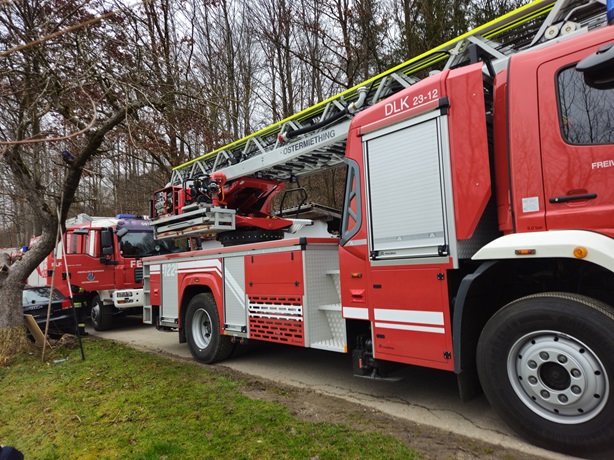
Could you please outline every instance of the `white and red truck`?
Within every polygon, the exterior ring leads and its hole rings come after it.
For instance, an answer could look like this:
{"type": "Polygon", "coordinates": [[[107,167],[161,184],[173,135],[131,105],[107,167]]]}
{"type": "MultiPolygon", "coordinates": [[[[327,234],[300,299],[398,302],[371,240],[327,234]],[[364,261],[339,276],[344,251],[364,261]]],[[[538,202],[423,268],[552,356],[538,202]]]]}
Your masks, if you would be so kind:
{"type": "Polygon", "coordinates": [[[512,428],[535,444],[572,454],[609,451],[614,447],[614,31],[614,2],[542,0],[527,5],[320,104],[175,169],[169,186],[155,193],[151,211],[156,238],[161,241],[183,236],[191,238],[191,251],[144,259],[145,320],[178,331],[180,342],[187,342],[194,358],[208,364],[228,358],[235,347],[250,339],[352,354],[354,374],[377,377],[391,363],[428,367],[457,373],[461,398],[469,398],[482,388],[495,410],[512,428]],[[345,197],[338,233],[331,233],[295,208],[296,213],[271,213],[271,198],[296,178],[342,164],[346,166],[345,197]]]}
{"type": "Polygon", "coordinates": [[[114,217],[93,217],[83,213],[74,218],[67,220],[66,231],[63,235],[63,245],[59,245],[32,274],[27,283],[33,285],[53,285],[65,295],[73,298],[76,307],[83,307],[82,313],[91,317],[92,326],[99,331],[111,329],[115,313],[141,313],[144,302],[143,293],[143,274],[142,259],[146,256],[169,252],[174,249],[171,241],[156,241],[153,237],[153,231],[148,220],[132,215],[118,215],[114,217]]]}

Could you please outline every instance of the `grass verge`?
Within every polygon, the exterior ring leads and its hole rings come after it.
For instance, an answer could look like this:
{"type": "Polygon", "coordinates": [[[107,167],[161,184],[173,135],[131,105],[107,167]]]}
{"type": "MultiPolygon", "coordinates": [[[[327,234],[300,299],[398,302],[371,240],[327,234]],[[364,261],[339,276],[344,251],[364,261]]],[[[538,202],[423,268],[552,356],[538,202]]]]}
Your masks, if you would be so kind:
{"type": "Polygon", "coordinates": [[[210,368],[200,366],[138,351],[113,342],[85,339],[86,360],[82,361],[79,349],[56,351],[51,362],[43,363],[38,355],[19,355],[8,366],[0,368],[0,387],[3,393],[0,408],[0,444],[15,446],[29,459],[111,459],[115,458],[146,459],[213,459],[222,458],[245,459],[410,459],[418,457],[416,453],[395,438],[374,432],[356,431],[348,424],[314,423],[296,420],[282,404],[250,399],[242,394],[239,382],[210,368]],[[62,357],[69,360],[58,362],[62,357]]]}
{"type": "Polygon", "coordinates": [[[33,344],[27,339],[25,327],[20,327],[16,328],[10,328],[0,329],[0,366],[8,365],[10,363],[11,357],[24,353],[34,348],[33,344]]]}

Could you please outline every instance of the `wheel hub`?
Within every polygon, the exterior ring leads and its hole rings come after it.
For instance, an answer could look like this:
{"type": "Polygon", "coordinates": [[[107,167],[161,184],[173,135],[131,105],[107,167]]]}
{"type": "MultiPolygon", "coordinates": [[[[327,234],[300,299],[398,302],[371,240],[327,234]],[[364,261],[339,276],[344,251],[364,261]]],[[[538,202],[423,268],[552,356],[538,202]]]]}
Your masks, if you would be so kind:
{"type": "Polygon", "coordinates": [[[192,336],[196,345],[201,351],[209,346],[212,335],[212,321],[207,311],[203,309],[200,309],[195,312],[192,323],[192,336]]]}
{"type": "Polygon", "coordinates": [[[93,305],[95,306],[92,306],[90,315],[92,320],[94,323],[98,322],[100,314],[101,314],[100,309],[98,305],[93,305]]]}
{"type": "Polygon", "coordinates": [[[562,391],[570,387],[571,381],[571,376],[564,367],[557,363],[547,362],[540,367],[540,377],[546,386],[558,391],[562,391]]]}
{"type": "Polygon", "coordinates": [[[603,365],[594,353],[581,342],[570,336],[555,331],[539,331],[523,337],[514,344],[508,358],[508,374],[514,390],[526,406],[542,417],[558,423],[571,424],[583,423],[599,414],[607,402],[609,391],[609,383],[603,365]]]}

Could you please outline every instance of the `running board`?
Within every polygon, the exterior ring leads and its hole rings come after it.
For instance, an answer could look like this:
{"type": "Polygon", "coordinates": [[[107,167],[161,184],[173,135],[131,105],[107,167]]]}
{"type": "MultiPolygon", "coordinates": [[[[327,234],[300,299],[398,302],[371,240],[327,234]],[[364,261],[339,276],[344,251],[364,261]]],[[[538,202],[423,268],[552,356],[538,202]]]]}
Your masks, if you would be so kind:
{"type": "Polygon", "coordinates": [[[400,381],[404,379],[404,377],[385,377],[378,374],[377,369],[374,369],[371,374],[367,375],[353,374],[354,377],[358,377],[372,380],[385,381],[395,382],[400,381]]]}

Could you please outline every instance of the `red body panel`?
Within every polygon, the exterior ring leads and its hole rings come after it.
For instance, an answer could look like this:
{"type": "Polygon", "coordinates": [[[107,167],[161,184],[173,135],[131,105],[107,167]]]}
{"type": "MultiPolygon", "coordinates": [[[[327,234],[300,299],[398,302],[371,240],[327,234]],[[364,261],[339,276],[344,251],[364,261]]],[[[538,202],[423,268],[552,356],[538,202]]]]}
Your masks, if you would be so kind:
{"type": "Polygon", "coordinates": [[[341,294],[341,299],[342,305],[357,308],[366,308],[370,300],[370,288],[371,284],[370,277],[370,268],[364,254],[367,251],[365,239],[364,247],[352,246],[339,247],[340,268],[341,294]]]}
{"type": "MultiPolygon", "coordinates": [[[[55,260],[56,273],[53,281],[55,286],[68,296],[69,292],[67,274],[70,278],[70,284],[88,291],[109,290],[115,287],[115,274],[119,266],[104,265],[99,259],[102,255],[99,246],[99,232],[91,232],[86,235],[79,235],[72,233],[73,229],[68,228],[65,237],[65,251],[63,256],[58,256],[55,260]],[[90,250],[89,238],[94,238],[94,251],[90,250]]],[[[52,285],[52,270],[54,266],[54,253],[48,255],[48,264],[49,270],[47,284],[52,285]]],[[[121,270],[125,269],[122,264],[121,270]]]]}
{"type": "MultiPolygon", "coordinates": [[[[211,290],[218,304],[221,305],[223,297],[222,282],[221,272],[218,270],[210,268],[206,269],[186,270],[179,270],[179,292],[184,293],[191,286],[208,286],[211,290]]],[[[180,305],[184,298],[180,297],[179,301],[180,305]]]]}
{"type": "Polygon", "coordinates": [[[567,41],[542,49],[513,56],[510,61],[507,90],[509,157],[512,179],[513,212],[515,217],[517,232],[537,231],[561,229],[588,229],[614,236],[614,194],[612,169],[595,166],[611,160],[612,144],[594,145],[573,145],[564,141],[561,132],[561,122],[558,110],[557,79],[559,71],[576,63],[612,40],[612,28],[605,28],[572,41],[567,41]],[[549,202],[551,198],[596,193],[596,199],[554,203],[549,202]],[[533,199],[537,205],[527,205],[527,199],[533,199]]]}
{"type": "Polygon", "coordinates": [[[510,156],[509,161],[509,169],[514,172],[512,176],[513,200],[512,207],[516,222],[516,232],[546,230],[544,212],[522,213],[522,200],[536,198],[543,211],[543,190],[541,174],[541,164],[539,126],[537,119],[537,89],[534,78],[535,73],[522,73],[522,78],[514,78],[514,74],[523,70],[514,68],[516,64],[512,57],[508,79],[508,99],[507,103],[508,117],[507,124],[510,156]]]}
{"type": "Polygon", "coordinates": [[[302,256],[301,251],[288,252],[267,254],[263,254],[245,257],[245,269],[247,286],[246,289],[247,296],[265,296],[269,295],[298,297],[304,295],[302,256]]]}
{"type": "Polygon", "coordinates": [[[150,298],[150,304],[152,305],[161,306],[161,280],[159,272],[155,273],[151,272],[150,275],[149,287],[150,293],[149,292],[150,298]]]}
{"type": "Polygon", "coordinates": [[[451,370],[453,369],[452,355],[451,322],[448,303],[447,288],[444,274],[447,267],[422,265],[415,267],[401,267],[395,266],[372,268],[372,284],[370,308],[375,321],[373,330],[374,342],[374,357],[411,364],[417,364],[451,370]]]}
{"type": "MultiPolygon", "coordinates": [[[[390,97],[383,102],[357,115],[352,122],[352,127],[359,127],[353,135],[363,135],[394,124],[431,110],[438,104],[440,98],[445,97],[445,81],[451,71],[444,71],[420,81],[408,88],[390,97]]],[[[362,158],[362,149],[357,151],[348,145],[346,153],[347,157],[355,159],[358,157],[362,158]]]]}
{"type": "Polygon", "coordinates": [[[293,345],[304,346],[304,323],[302,311],[304,291],[303,259],[301,250],[289,252],[262,254],[251,256],[245,256],[245,270],[246,292],[252,312],[249,316],[249,326],[250,336],[259,340],[288,343],[293,345]],[[268,315],[260,315],[255,312],[256,308],[260,308],[264,310],[275,309],[279,310],[279,317],[272,317],[268,315]]]}
{"type": "Polygon", "coordinates": [[[495,89],[494,93],[493,110],[494,125],[493,129],[494,145],[494,158],[498,225],[498,229],[505,234],[513,232],[513,220],[511,202],[509,170],[508,155],[507,120],[507,72],[503,71],[495,77],[494,84],[495,89]]]}
{"type": "MultiPolygon", "coordinates": [[[[573,145],[566,142],[562,138],[558,114],[554,109],[558,100],[554,78],[560,68],[568,64],[570,59],[575,63],[596,50],[597,46],[592,44],[588,49],[566,55],[539,65],[538,76],[541,142],[545,198],[546,223],[549,230],[559,229],[582,228],[593,229],[614,236],[614,170],[598,166],[606,164],[612,159],[612,144],[590,145],[573,145]],[[562,203],[551,203],[549,198],[578,194],[597,194],[597,199],[584,200],[562,203]]],[[[573,124],[574,120],[568,120],[568,124],[573,124]]]]}
{"type": "Polygon", "coordinates": [[[477,64],[459,69],[450,73],[446,83],[446,92],[450,99],[450,121],[449,126],[455,223],[457,239],[464,240],[472,236],[491,195],[490,167],[484,105],[482,65],[477,64]]]}

